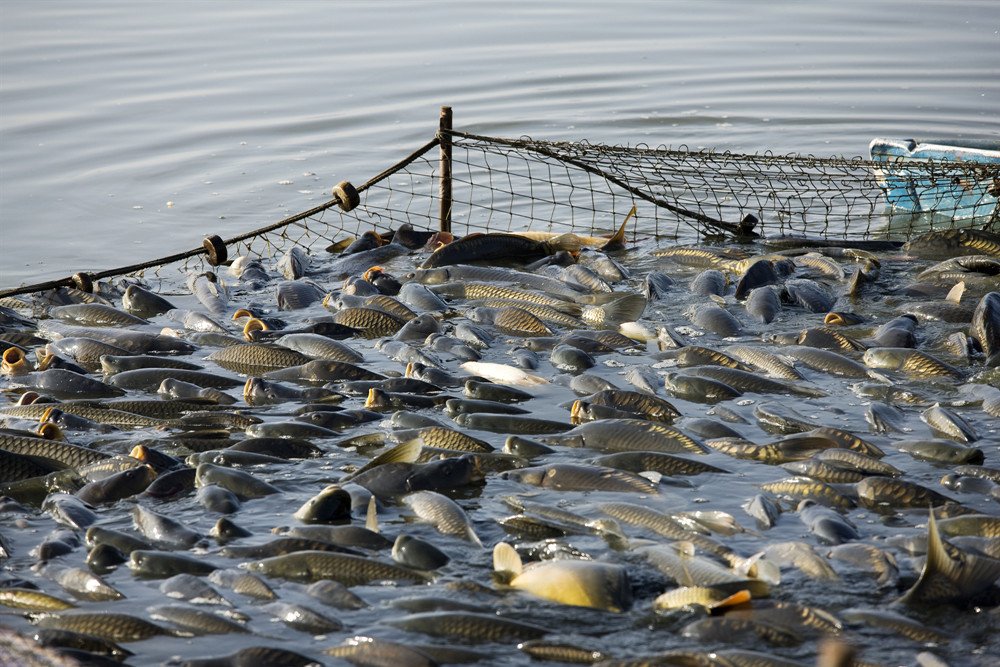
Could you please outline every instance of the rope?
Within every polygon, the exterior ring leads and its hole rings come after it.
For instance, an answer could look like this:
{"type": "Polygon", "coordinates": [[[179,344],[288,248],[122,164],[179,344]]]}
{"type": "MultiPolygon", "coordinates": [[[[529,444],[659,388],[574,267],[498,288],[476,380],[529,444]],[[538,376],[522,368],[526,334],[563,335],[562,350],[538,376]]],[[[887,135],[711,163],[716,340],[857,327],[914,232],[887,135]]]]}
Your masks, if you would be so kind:
{"type": "MultiPolygon", "coordinates": [[[[76,287],[86,280],[96,280],[139,272],[148,269],[186,260],[209,252],[204,246],[191,250],[122,267],[87,274],[79,273],[69,277],[4,290],[0,290],[0,298],[14,296],[63,287],[76,287]]],[[[228,246],[278,230],[316,215],[340,204],[340,199],[333,198],[309,210],[292,215],[270,225],[223,240],[224,245],[228,246]]],[[[363,192],[402,170],[439,144],[436,136],[431,140],[392,166],[376,175],[356,188],[357,193],[363,192]]]]}
{"type": "MultiPolygon", "coordinates": [[[[560,142],[492,137],[444,128],[422,146],[356,188],[347,207],[343,192],[311,209],[221,241],[226,246],[259,257],[271,257],[293,245],[311,251],[321,240],[332,244],[340,231],[356,237],[365,226],[388,232],[402,224],[433,231],[441,225],[441,174],[450,174],[449,220],[455,232],[532,230],[595,235],[612,232],[637,201],[653,205],[642,209],[630,233],[697,243],[727,234],[741,240],[754,237],[810,236],[856,242],[875,238],[905,240],[927,230],[981,225],[985,230],[1000,227],[1000,164],[967,161],[923,160],[874,161],[858,158],[736,153],[647,146],[612,146],[585,142],[560,142]],[[444,140],[452,145],[448,170],[430,152],[444,140]]],[[[95,280],[156,269],[157,274],[171,264],[213,261],[208,247],[199,248],[127,266],[0,291],[0,298],[64,287],[90,288],[95,280]]]]}

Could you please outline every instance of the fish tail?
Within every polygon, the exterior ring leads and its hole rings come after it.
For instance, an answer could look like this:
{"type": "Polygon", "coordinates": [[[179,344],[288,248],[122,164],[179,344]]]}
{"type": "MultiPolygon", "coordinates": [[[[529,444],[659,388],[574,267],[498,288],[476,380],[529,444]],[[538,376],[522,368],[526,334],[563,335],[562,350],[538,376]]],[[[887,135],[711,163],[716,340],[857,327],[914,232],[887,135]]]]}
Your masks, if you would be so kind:
{"type": "Polygon", "coordinates": [[[500,542],[494,547],[493,554],[494,574],[498,579],[503,580],[510,581],[522,572],[523,566],[522,562],[514,547],[505,542],[500,542]]]}
{"type": "Polygon", "coordinates": [[[581,316],[584,320],[594,323],[615,323],[635,321],[641,317],[648,303],[647,299],[643,296],[638,294],[629,294],[614,301],[599,307],[585,308],[581,316]]]}
{"type": "Polygon", "coordinates": [[[620,250],[624,248],[625,236],[625,231],[629,220],[636,215],[637,209],[634,204],[626,216],[616,233],[604,244],[600,248],[601,251],[605,251],[620,250]]]}

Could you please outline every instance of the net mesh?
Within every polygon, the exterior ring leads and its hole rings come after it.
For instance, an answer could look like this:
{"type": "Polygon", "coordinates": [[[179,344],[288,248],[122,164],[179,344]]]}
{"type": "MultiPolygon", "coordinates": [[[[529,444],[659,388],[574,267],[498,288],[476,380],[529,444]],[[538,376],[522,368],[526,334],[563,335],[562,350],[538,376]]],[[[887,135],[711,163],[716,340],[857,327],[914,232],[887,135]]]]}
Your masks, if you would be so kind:
{"type": "MultiPolygon", "coordinates": [[[[587,143],[498,138],[444,130],[436,138],[357,188],[361,204],[346,212],[334,200],[261,229],[225,240],[229,257],[273,258],[295,245],[321,256],[331,244],[371,229],[386,234],[405,222],[419,229],[438,229],[442,215],[439,144],[451,144],[451,227],[453,232],[534,230],[595,235],[612,233],[633,205],[637,206],[636,224],[629,229],[632,239],[651,236],[691,244],[724,235],[746,238],[803,235],[833,239],[893,238],[905,240],[925,230],[960,227],[1000,228],[1000,164],[939,160],[877,162],[858,158],[736,153],[647,146],[615,146],[587,143]]],[[[204,250],[199,250],[92,274],[93,279],[126,274],[162,277],[170,266],[186,271],[208,269],[204,250]]],[[[68,279],[18,289],[24,293],[75,281],[68,279]]]]}

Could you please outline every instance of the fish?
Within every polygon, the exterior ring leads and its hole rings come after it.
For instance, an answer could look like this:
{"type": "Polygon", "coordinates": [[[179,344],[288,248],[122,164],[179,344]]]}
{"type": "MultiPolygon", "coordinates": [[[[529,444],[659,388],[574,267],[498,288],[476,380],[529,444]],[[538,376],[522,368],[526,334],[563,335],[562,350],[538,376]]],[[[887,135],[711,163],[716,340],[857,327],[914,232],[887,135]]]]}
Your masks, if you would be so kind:
{"type": "Polygon", "coordinates": [[[949,364],[926,352],[908,348],[879,347],[866,349],[863,359],[866,366],[873,368],[899,370],[911,376],[920,378],[935,377],[943,377],[960,381],[965,375],[961,370],[949,364]]]}
{"type": "Polygon", "coordinates": [[[394,561],[402,565],[418,570],[430,571],[440,569],[451,561],[450,557],[432,544],[414,537],[400,534],[393,544],[391,554],[394,561]]]}
{"type": "Polygon", "coordinates": [[[659,452],[633,451],[626,451],[600,456],[591,461],[596,465],[610,467],[637,473],[652,471],[666,476],[681,475],[696,475],[706,473],[728,473],[729,471],[710,464],[687,458],[659,452]]]}
{"type": "Polygon", "coordinates": [[[356,636],[346,640],[340,645],[324,649],[325,654],[359,665],[406,665],[410,667],[433,667],[438,664],[427,654],[413,647],[402,644],[364,636],[356,636]]]}
{"type": "Polygon", "coordinates": [[[243,648],[224,656],[201,659],[189,659],[179,663],[181,667],[211,667],[215,665],[280,665],[284,667],[311,667],[319,663],[316,659],[290,650],[267,646],[251,646],[243,648]]]}
{"type": "Polygon", "coordinates": [[[973,314],[969,330],[969,334],[979,345],[985,355],[991,357],[1000,351],[1000,292],[995,291],[985,294],[979,301],[973,314]]]}
{"type": "Polygon", "coordinates": [[[802,521],[821,542],[834,545],[842,544],[849,541],[859,539],[861,535],[855,525],[837,512],[818,504],[814,500],[807,499],[800,502],[797,510],[802,521]]]}
{"type": "Polygon", "coordinates": [[[550,464],[545,466],[522,468],[502,473],[506,478],[549,489],[564,491],[584,490],[657,494],[659,489],[657,484],[637,474],[617,469],[575,464],[550,464]]]}
{"type": "Polygon", "coordinates": [[[541,638],[550,632],[543,627],[490,614],[467,612],[425,612],[388,620],[387,623],[410,632],[418,632],[437,637],[448,638],[469,643],[522,641],[541,638]]]}
{"type": "Polygon", "coordinates": [[[170,301],[159,295],[136,284],[130,284],[125,290],[121,298],[123,308],[129,313],[135,316],[146,320],[165,313],[176,308],[170,301]]]}
{"type": "Polygon", "coordinates": [[[983,594],[985,588],[994,584],[1000,576],[1000,560],[956,549],[949,550],[940,535],[933,511],[928,514],[928,532],[927,557],[919,578],[898,600],[905,605],[915,605],[940,602],[964,602],[983,594]]]}
{"type": "Polygon", "coordinates": [[[714,588],[734,594],[744,591],[749,592],[752,597],[768,597],[771,587],[766,581],[743,576],[715,562],[695,555],[693,545],[689,540],[668,544],[660,544],[641,547],[635,550],[648,559],[650,563],[679,586],[702,586],[714,588]]]}
{"type": "Polygon", "coordinates": [[[330,579],[348,586],[362,585],[380,581],[390,581],[400,584],[414,584],[425,583],[430,577],[420,572],[361,556],[321,551],[300,551],[278,556],[249,562],[247,566],[250,571],[260,573],[268,577],[286,579],[297,581],[313,582],[323,579],[330,579]]]}
{"type": "Polygon", "coordinates": [[[45,616],[37,620],[38,627],[45,629],[67,630],[98,637],[114,642],[128,642],[145,640],[155,636],[173,634],[170,630],[135,616],[104,611],[96,612],[75,611],[45,616]]]}
{"type": "Polygon", "coordinates": [[[300,352],[274,344],[266,343],[245,343],[224,348],[210,354],[207,359],[227,370],[239,373],[262,375],[269,371],[303,365],[310,361],[310,358],[300,352]]]}
{"type": "Polygon", "coordinates": [[[828,553],[829,558],[845,562],[863,569],[867,573],[874,574],[879,587],[895,587],[899,577],[899,573],[895,558],[889,552],[872,545],[854,542],[834,546],[828,553]]]}
{"type": "Polygon", "coordinates": [[[754,619],[729,615],[718,617],[710,617],[694,621],[690,623],[681,629],[682,636],[695,639],[701,642],[726,641],[739,643],[741,637],[752,636],[760,639],[773,646],[796,646],[802,643],[803,638],[792,630],[784,627],[754,619]]]}
{"type": "Polygon", "coordinates": [[[441,533],[455,535],[472,542],[482,547],[483,543],[476,533],[469,518],[465,512],[455,501],[437,492],[426,490],[408,494],[402,497],[402,502],[412,510],[420,520],[430,523],[441,533]]]}
{"type": "Polygon", "coordinates": [[[196,545],[204,539],[202,535],[177,521],[169,517],[137,504],[133,508],[131,512],[135,527],[151,542],[169,548],[186,549],[196,545]]]}
{"type": "Polygon", "coordinates": [[[525,372],[507,365],[487,362],[465,362],[459,365],[464,370],[473,375],[482,377],[492,382],[504,385],[511,385],[516,387],[542,385],[550,383],[545,378],[525,372]]]}
{"type": "Polygon", "coordinates": [[[131,326],[149,324],[146,319],[101,303],[89,303],[87,304],[75,304],[53,307],[48,310],[49,316],[75,325],[89,327],[93,326],[102,327],[100,326],[123,328],[131,326]]]}
{"type": "Polygon", "coordinates": [[[704,536],[690,529],[674,518],[654,509],[632,503],[617,502],[600,504],[599,508],[602,512],[616,520],[645,528],[660,536],[677,541],[686,541],[692,546],[712,554],[727,562],[737,563],[740,559],[731,549],[713,539],[704,536]]]}
{"type": "Polygon", "coordinates": [[[705,445],[696,439],[671,426],[639,419],[604,419],[582,424],[561,434],[541,437],[543,443],[586,448],[609,453],[631,451],[648,451],[672,454],[685,453],[704,454],[709,451],[705,445]]]}
{"type": "Polygon", "coordinates": [[[979,440],[979,436],[973,426],[955,412],[936,403],[935,405],[922,412],[920,416],[921,420],[928,425],[932,432],[965,443],[970,443],[979,440]]]}
{"type": "Polygon", "coordinates": [[[0,588],[0,606],[31,612],[56,612],[77,607],[75,603],[54,596],[35,589],[12,587],[0,588]]]}
{"type": "Polygon", "coordinates": [[[475,261],[511,259],[529,260],[552,254],[556,250],[549,242],[533,240],[521,235],[500,233],[473,233],[454,241],[435,250],[420,266],[424,269],[435,268],[475,261]]]}
{"type": "Polygon", "coordinates": [[[728,311],[713,303],[708,303],[696,307],[689,311],[689,316],[693,324],[698,327],[723,338],[735,337],[743,334],[743,328],[737,319],[728,311]]]}
{"type": "Polygon", "coordinates": [[[883,507],[890,508],[922,508],[928,506],[936,507],[950,503],[957,503],[952,498],[912,481],[877,476],[879,477],[867,477],[857,483],[856,488],[858,496],[862,503],[871,508],[883,507]]]}
{"type": "Polygon", "coordinates": [[[664,376],[664,388],[674,397],[694,402],[705,403],[714,403],[736,398],[742,395],[741,391],[721,381],[710,378],[691,375],[681,372],[667,372],[664,376]]]}
{"type": "Polygon", "coordinates": [[[304,605],[280,602],[273,602],[263,607],[277,619],[294,629],[314,635],[324,635],[343,629],[343,624],[338,620],[316,611],[304,605]]]}
{"type": "Polygon", "coordinates": [[[985,460],[985,455],[982,449],[972,447],[948,440],[932,439],[928,440],[905,440],[897,442],[897,448],[901,451],[905,452],[918,459],[953,464],[982,464],[985,460]]]}
{"type": "Polygon", "coordinates": [[[1000,237],[996,234],[985,230],[969,229],[948,229],[927,232],[904,244],[903,249],[908,253],[926,259],[944,259],[964,255],[986,255],[992,257],[1000,257],[1000,237]]]}
{"type": "Polygon", "coordinates": [[[771,286],[753,288],[746,297],[745,306],[747,313],[760,324],[769,324],[775,320],[782,309],[778,291],[771,286]]]}
{"type": "Polygon", "coordinates": [[[653,609],[657,611],[666,611],[694,607],[700,607],[708,611],[744,604],[752,600],[749,591],[743,590],[733,593],[720,589],[704,586],[682,586],[666,591],[653,600],[653,609]]]}
{"type": "Polygon", "coordinates": [[[244,500],[262,497],[282,492],[277,488],[262,480],[258,479],[250,473],[208,463],[200,463],[197,467],[195,475],[195,483],[196,487],[215,484],[234,493],[239,499],[244,500]]]}
{"type": "Polygon", "coordinates": [[[181,633],[198,636],[212,634],[249,633],[250,631],[245,625],[216,613],[193,606],[180,604],[166,604],[153,606],[148,610],[151,618],[155,620],[168,622],[180,628],[181,633]]]}
{"type": "Polygon", "coordinates": [[[494,575],[505,585],[557,603],[616,612],[628,611],[632,603],[632,591],[627,572],[623,566],[586,560],[561,560],[538,563],[526,568],[514,548],[506,543],[500,542],[493,549],[494,575]]]}

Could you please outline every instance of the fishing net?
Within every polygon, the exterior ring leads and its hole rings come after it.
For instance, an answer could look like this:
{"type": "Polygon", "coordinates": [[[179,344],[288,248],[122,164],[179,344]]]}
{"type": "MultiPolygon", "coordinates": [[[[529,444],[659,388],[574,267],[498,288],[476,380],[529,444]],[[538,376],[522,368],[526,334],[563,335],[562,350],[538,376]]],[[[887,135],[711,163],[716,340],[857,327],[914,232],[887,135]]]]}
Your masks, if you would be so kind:
{"type": "MultiPolygon", "coordinates": [[[[475,231],[533,230],[592,235],[612,233],[634,204],[637,208],[636,223],[628,228],[631,240],[654,237],[686,244],[721,238],[740,240],[796,235],[834,239],[906,239],[932,228],[976,227],[1000,230],[1000,164],[939,160],[872,161],[867,159],[800,155],[751,154],[645,146],[613,146],[588,143],[498,138],[442,129],[434,139],[356,188],[357,199],[348,203],[341,195],[312,209],[230,239],[218,239],[229,258],[239,255],[270,259],[296,245],[321,256],[332,243],[371,230],[386,234],[406,222],[418,229],[448,228],[457,235],[475,231]],[[450,193],[442,191],[441,145],[450,150],[450,193]]],[[[84,286],[96,279],[125,274],[161,275],[168,265],[188,271],[202,269],[216,248],[206,247],[138,264],[0,292],[1,296],[66,285],[84,286]]]]}

